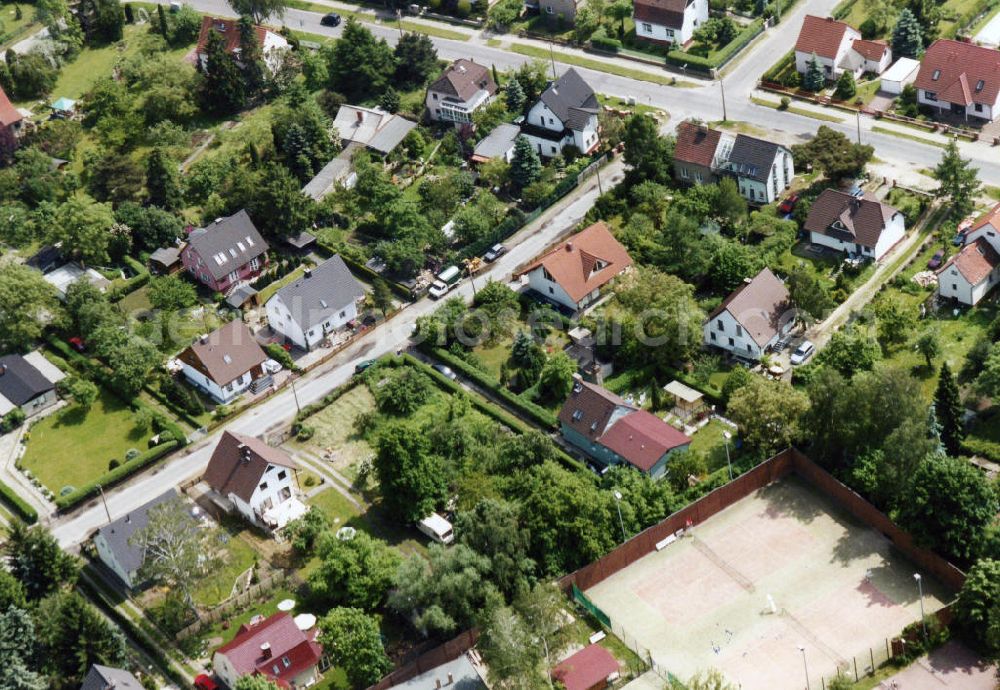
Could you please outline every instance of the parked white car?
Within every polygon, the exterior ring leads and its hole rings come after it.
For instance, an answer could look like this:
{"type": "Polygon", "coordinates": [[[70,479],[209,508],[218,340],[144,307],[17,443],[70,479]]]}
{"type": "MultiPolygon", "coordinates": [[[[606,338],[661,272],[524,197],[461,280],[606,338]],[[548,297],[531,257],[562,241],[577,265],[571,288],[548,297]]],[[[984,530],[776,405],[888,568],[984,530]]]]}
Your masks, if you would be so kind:
{"type": "Polygon", "coordinates": [[[796,365],[804,363],[807,359],[813,355],[815,351],[815,345],[810,341],[804,340],[791,355],[790,359],[791,365],[796,365]]]}

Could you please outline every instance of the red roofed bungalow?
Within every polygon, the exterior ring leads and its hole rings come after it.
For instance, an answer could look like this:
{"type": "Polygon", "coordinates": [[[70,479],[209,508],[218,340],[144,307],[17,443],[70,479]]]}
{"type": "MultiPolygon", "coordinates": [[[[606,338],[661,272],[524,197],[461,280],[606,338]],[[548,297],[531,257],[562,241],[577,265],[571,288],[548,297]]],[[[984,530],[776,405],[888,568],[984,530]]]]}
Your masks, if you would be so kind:
{"type": "MultiPolygon", "coordinates": [[[[207,61],[207,48],[209,33],[214,31],[222,36],[226,52],[238,56],[240,49],[240,30],[238,20],[233,19],[212,17],[207,15],[202,17],[202,23],[195,51],[197,65],[204,69],[207,61]]],[[[289,43],[283,36],[262,26],[255,25],[254,28],[264,61],[272,74],[278,66],[278,53],[289,48],[289,43]]]]}
{"type": "Polygon", "coordinates": [[[292,689],[308,687],[319,679],[318,667],[324,651],[316,639],[318,631],[315,627],[307,631],[300,630],[290,613],[280,612],[262,620],[242,625],[232,641],[216,650],[213,659],[213,667],[216,674],[229,688],[233,688],[239,678],[250,675],[260,675],[284,688],[292,689]]]}
{"type": "Polygon", "coordinates": [[[619,663],[608,650],[598,644],[592,644],[559,663],[552,671],[552,678],[563,685],[568,690],[599,690],[608,686],[610,681],[618,677],[619,671],[619,663]]]}
{"type": "Polygon", "coordinates": [[[2,87],[0,87],[0,126],[5,128],[15,135],[19,133],[23,123],[23,117],[13,105],[7,96],[2,87]]]}
{"type": "Polygon", "coordinates": [[[605,467],[628,464],[655,479],[663,476],[667,469],[670,455],[677,450],[688,447],[691,441],[686,435],[647,411],[641,409],[600,386],[577,379],[569,396],[558,416],[563,437],[605,467]]]}

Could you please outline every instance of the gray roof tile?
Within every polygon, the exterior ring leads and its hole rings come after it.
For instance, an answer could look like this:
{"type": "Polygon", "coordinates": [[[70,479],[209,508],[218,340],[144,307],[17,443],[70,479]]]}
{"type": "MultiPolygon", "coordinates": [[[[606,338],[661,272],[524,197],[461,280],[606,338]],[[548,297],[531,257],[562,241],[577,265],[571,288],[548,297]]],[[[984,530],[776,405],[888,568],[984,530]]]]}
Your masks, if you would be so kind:
{"type": "Polygon", "coordinates": [[[278,290],[272,299],[280,297],[282,302],[290,311],[293,317],[303,330],[307,330],[316,324],[324,321],[336,312],[340,311],[365,294],[362,286],[355,278],[339,255],[334,255],[322,264],[310,270],[308,274],[278,290]]]}

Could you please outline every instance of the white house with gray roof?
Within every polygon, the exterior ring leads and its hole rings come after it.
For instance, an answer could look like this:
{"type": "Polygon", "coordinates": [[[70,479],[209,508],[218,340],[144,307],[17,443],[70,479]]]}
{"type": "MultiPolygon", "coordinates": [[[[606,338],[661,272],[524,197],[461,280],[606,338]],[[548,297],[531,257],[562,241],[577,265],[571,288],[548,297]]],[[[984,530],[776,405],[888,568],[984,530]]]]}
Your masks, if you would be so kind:
{"type": "Polygon", "coordinates": [[[416,123],[401,116],[378,109],[351,105],[342,105],[333,122],[345,148],[351,143],[365,146],[374,153],[380,156],[385,156],[392,152],[404,139],[411,130],[417,127],[416,123]]]}
{"type": "Polygon", "coordinates": [[[142,546],[133,543],[133,536],[148,525],[151,510],[172,500],[179,500],[176,489],[172,488],[164,493],[118,519],[100,528],[94,536],[93,541],[100,560],[130,589],[134,589],[142,584],[138,574],[145,560],[145,552],[142,546]]]}
{"type": "Polygon", "coordinates": [[[541,157],[552,157],[561,153],[567,146],[575,146],[584,155],[591,152],[600,144],[598,118],[600,105],[594,91],[574,69],[570,68],[557,80],[549,85],[529,111],[521,132],[532,144],[541,157]]]}
{"type": "Polygon", "coordinates": [[[720,172],[735,177],[740,192],[751,204],[762,205],[776,201],[784,190],[790,186],[794,175],[793,158],[789,148],[776,143],[759,139],[738,133],[725,161],[720,164],[720,172]]]}
{"type": "Polygon", "coordinates": [[[358,302],[364,298],[365,292],[339,255],[335,255],[315,268],[306,270],[301,278],[281,288],[266,303],[265,310],[272,329],[303,350],[310,350],[328,336],[358,316],[358,302]]]}

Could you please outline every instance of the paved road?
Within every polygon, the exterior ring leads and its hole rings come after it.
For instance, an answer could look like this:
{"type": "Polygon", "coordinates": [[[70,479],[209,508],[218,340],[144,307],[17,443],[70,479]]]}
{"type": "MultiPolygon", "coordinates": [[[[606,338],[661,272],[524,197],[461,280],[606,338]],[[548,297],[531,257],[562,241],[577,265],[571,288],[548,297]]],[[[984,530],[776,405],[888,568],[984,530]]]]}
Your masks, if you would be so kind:
{"type": "MultiPolygon", "coordinates": [[[[407,344],[417,317],[431,313],[440,305],[434,301],[425,298],[405,308],[403,312],[383,325],[363,336],[328,364],[313,371],[296,382],[295,392],[302,406],[321,398],[334,388],[348,381],[358,360],[377,357],[393,352],[407,344]]],[[[514,269],[526,262],[577,225],[592,206],[599,193],[597,177],[592,177],[506,243],[511,250],[489,269],[475,278],[479,288],[488,280],[507,280],[514,269]]],[[[185,453],[135,478],[123,486],[106,492],[107,506],[113,520],[173,486],[177,486],[201,473],[209,459],[221,430],[185,449],[185,453]]],[[[224,428],[238,433],[258,435],[289,422],[296,412],[296,403],[291,388],[286,388],[236,419],[224,428]]],[[[81,509],[51,522],[52,531],[63,546],[68,548],[82,542],[96,529],[108,521],[107,513],[98,499],[81,509]]],[[[623,166],[619,158],[601,171],[601,181],[605,190],[622,180],[623,166]]],[[[473,294],[472,284],[466,279],[451,294],[471,301],[473,294]]]]}

